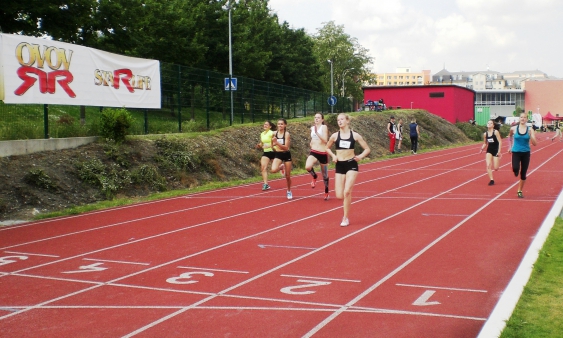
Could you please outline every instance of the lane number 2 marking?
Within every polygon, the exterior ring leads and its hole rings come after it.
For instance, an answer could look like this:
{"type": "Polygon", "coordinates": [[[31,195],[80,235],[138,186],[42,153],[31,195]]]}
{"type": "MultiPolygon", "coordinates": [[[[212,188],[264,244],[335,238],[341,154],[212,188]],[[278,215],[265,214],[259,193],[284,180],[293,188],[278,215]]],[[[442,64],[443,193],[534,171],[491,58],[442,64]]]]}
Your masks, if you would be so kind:
{"type": "Polygon", "coordinates": [[[310,288],[321,286],[330,285],[331,283],[332,282],[320,281],[302,279],[298,279],[297,282],[302,283],[307,283],[304,285],[289,286],[281,289],[279,290],[283,293],[293,295],[306,295],[315,293],[316,291],[311,290],[305,291],[293,291],[297,289],[310,288]]]}
{"type": "Polygon", "coordinates": [[[107,267],[100,267],[105,263],[96,263],[88,265],[82,266],[81,267],[80,265],[79,270],[69,271],[62,272],[62,273],[71,274],[78,273],[93,272],[97,272],[102,271],[108,269],[107,267]]]}

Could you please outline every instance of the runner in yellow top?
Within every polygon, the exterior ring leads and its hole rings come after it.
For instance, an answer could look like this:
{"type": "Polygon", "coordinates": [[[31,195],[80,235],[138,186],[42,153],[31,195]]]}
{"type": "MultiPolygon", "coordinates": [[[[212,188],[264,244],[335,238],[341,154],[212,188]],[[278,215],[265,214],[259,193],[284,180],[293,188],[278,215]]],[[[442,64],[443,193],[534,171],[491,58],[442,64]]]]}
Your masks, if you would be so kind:
{"type": "Polygon", "coordinates": [[[274,131],[276,130],[276,126],[269,121],[265,121],[263,126],[264,130],[260,135],[260,142],[255,147],[259,149],[263,149],[263,152],[260,163],[261,165],[261,172],[263,180],[263,184],[262,189],[264,191],[270,189],[270,187],[268,184],[268,175],[267,168],[270,161],[274,159],[275,153],[272,147],[272,139],[274,135],[274,131]]]}

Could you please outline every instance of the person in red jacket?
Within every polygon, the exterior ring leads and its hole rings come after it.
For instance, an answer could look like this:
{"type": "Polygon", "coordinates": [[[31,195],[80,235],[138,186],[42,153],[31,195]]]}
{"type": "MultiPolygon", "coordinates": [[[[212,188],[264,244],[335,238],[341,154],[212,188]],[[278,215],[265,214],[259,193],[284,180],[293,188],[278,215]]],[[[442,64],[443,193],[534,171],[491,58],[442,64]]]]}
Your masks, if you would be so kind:
{"type": "Polygon", "coordinates": [[[389,121],[387,125],[387,130],[388,136],[390,140],[390,147],[389,147],[391,154],[394,154],[395,152],[396,131],[395,126],[395,120],[394,116],[391,116],[389,121]]]}

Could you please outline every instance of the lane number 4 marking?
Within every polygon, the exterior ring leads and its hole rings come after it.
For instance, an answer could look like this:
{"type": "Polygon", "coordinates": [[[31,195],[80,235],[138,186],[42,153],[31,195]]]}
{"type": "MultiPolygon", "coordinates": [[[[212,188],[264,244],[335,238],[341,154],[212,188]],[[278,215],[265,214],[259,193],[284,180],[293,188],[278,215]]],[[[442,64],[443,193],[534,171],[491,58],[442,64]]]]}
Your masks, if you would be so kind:
{"type": "Polygon", "coordinates": [[[22,260],[26,260],[29,258],[26,256],[3,256],[5,257],[0,257],[0,266],[9,264],[17,262],[18,261],[14,259],[22,260]]]}

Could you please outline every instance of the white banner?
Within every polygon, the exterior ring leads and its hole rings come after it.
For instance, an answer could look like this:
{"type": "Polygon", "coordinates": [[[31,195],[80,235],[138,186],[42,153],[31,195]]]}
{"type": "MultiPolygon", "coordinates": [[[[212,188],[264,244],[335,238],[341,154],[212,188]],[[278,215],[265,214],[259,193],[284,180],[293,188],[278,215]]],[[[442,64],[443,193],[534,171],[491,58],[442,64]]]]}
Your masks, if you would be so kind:
{"type": "Polygon", "coordinates": [[[0,99],[6,103],[25,104],[51,104],[141,108],[161,108],[160,69],[159,61],[122,56],[82,46],[55,41],[12,34],[0,34],[0,99]]]}

